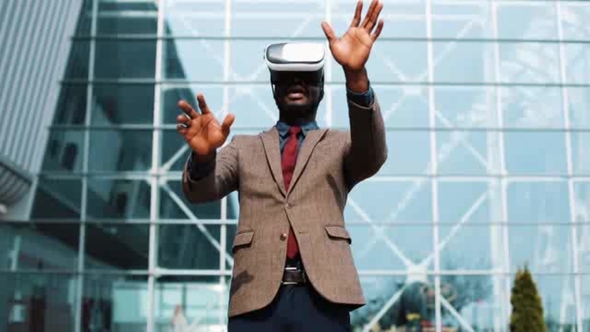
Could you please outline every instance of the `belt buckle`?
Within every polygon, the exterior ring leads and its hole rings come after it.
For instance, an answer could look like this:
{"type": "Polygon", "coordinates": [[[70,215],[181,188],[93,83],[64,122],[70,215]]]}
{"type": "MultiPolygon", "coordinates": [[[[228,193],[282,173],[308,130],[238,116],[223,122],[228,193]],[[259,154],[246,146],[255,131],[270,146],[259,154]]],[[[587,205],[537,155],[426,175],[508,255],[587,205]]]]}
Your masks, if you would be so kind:
{"type": "Polygon", "coordinates": [[[302,277],[303,281],[302,282],[292,281],[282,281],[280,282],[284,285],[296,285],[302,283],[307,283],[307,279],[304,271],[299,270],[297,267],[289,267],[285,267],[286,272],[287,271],[300,271],[301,275],[302,273],[302,277]]]}

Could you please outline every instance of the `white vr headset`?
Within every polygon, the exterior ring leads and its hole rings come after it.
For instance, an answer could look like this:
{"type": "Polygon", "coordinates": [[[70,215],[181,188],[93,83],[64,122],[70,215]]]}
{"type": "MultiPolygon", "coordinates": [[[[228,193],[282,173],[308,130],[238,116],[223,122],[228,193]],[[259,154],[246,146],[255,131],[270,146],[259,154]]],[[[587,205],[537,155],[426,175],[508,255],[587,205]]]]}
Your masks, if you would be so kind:
{"type": "Polygon", "coordinates": [[[282,80],[292,78],[296,76],[305,80],[312,84],[316,83],[318,84],[323,83],[323,70],[325,59],[325,46],[320,43],[314,43],[295,42],[291,43],[281,43],[271,44],[266,47],[264,53],[264,58],[271,74],[271,82],[274,84],[282,80]]]}

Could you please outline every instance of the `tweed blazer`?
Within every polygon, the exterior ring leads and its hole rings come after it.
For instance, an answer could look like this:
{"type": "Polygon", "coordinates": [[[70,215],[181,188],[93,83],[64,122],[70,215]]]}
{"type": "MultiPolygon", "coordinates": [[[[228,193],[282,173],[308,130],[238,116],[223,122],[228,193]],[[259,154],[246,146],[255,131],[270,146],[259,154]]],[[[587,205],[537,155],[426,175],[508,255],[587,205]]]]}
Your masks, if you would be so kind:
{"type": "Polygon", "coordinates": [[[234,260],[228,313],[230,317],[263,308],[273,300],[280,286],[286,261],[287,235],[291,226],[294,232],[308,280],[323,297],[330,301],[347,305],[353,309],[364,305],[365,301],[351,249],[352,240],[344,221],[343,214],[348,194],[356,184],[378,172],[387,157],[384,124],[376,94],[370,107],[363,107],[351,101],[347,101],[351,130],[342,131],[323,129],[309,131],[299,151],[293,176],[288,191],[284,186],[281,165],[279,134],[275,126],[258,135],[237,135],[225,146],[217,151],[211,172],[197,181],[191,178],[186,164],[183,173],[183,190],[186,197],[191,203],[202,203],[220,199],[235,190],[239,191],[239,220],[232,248],[234,260]]]}

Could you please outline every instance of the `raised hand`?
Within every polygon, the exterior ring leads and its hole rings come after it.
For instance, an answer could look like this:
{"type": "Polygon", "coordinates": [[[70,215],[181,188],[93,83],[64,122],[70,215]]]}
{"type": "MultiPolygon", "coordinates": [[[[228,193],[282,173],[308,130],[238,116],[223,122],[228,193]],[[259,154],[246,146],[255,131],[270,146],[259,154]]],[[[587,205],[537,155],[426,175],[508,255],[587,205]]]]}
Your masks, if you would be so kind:
{"type": "Polygon", "coordinates": [[[201,110],[201,115],[189,104],[185,101],[181,100],[178,105],[186,115],[179,115],[177,118],[177,130],[183,137],[194,153],[201,157],[211,156],[216,149],[222,146],[228,137],[230,132],[230,128],[236,117],[232,114],[228,114],[224,119],[221,125],[207,105],[203,95],[199,94],[197,97],[199,109],[201,110]]]}
{"type": "Polygon", "coordinates": [[[379,15],[384,5],[378,0],[373,0],[370,5],[365,17],[361,24],[361,15],[363,4],[362,0],[358,0],[354,16],[348,29],[342,37],[337,38],[331,26],[326,22],[322,22],[322,28],[328,40],[331,52],[334,58],[345,70],[353,72],[359,71],[363,69],[369,57],[372,46],[379,36],[383,28],[384,23],[382,19],[378,21],[379,15]]]}

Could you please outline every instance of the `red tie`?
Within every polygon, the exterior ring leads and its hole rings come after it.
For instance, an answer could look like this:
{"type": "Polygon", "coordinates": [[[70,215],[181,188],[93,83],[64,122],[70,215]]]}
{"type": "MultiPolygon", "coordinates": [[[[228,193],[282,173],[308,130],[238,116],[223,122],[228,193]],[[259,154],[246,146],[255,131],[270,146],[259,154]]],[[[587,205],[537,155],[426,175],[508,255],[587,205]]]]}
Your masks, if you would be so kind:
{"type": "MultiPolygon", "coordinates": [[[[290,136],[287,139],[282,156],[282,167],[285,189],[288,190],[295,166],[297,157],[297,152],[299,143],[297,135],[301,132],[301,128],[294,126],[289,129],[290,136]]],[[[292,230],[290,228],[287,247],[287,257],[291,259],[297,255],[298,251],[298,246],[292,230]]]]}

